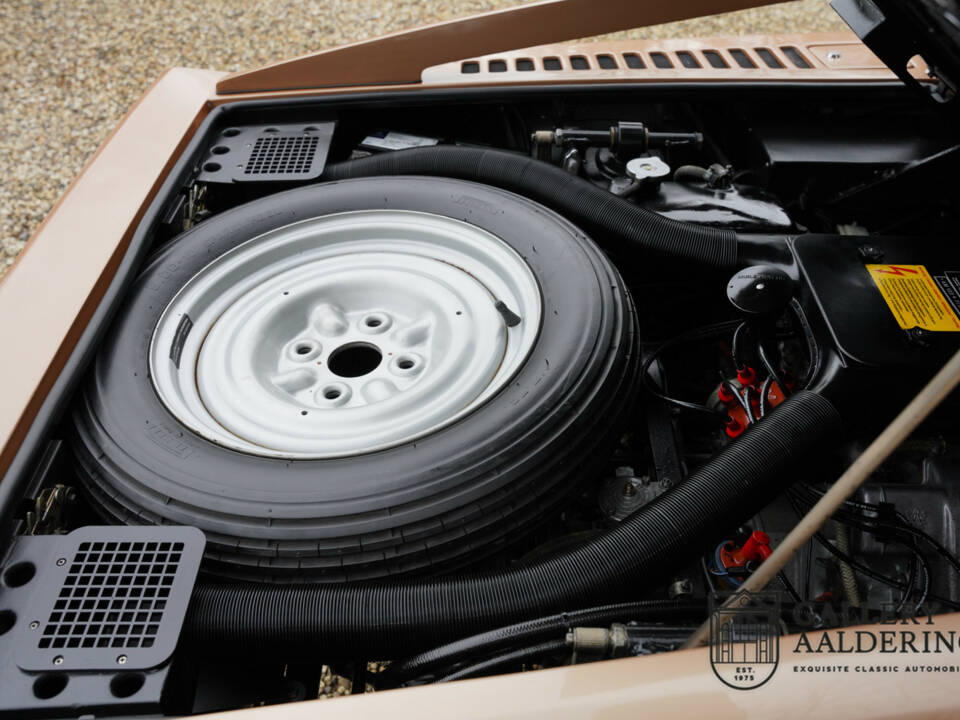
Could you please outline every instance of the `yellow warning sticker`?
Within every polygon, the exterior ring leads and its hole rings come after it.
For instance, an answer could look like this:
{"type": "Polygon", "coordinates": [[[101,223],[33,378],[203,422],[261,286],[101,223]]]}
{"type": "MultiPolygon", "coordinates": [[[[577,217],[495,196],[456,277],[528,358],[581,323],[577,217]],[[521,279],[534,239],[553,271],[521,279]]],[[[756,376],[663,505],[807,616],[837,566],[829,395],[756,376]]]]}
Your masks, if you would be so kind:
{"type": "Polygon", "coordinates": [[[923,265],[898,265],[869,264],[865,266],[902,330],[917,327],[932,331],[960,331],[960,320],[926,269],[923,265]]]}

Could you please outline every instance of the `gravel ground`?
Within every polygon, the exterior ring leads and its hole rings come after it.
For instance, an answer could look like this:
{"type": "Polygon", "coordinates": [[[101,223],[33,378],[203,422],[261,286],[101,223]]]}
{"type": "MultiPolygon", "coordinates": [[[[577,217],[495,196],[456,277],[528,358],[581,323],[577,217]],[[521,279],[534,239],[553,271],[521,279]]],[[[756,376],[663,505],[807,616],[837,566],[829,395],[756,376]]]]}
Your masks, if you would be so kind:
{"type": "MultiPolygon", "coordinates": [[[[163,3],[150,0],[0,0],[0,183],[0,276],[6,269],[79,169],[149,84],[168,67],[176,65],[231,70],[254,67],[270,61],[439,20],[515,4],[513,0],[330,0],[257,2],[253,0],[169,0],[163,3]]],[[[653,27],[606,37],[667,37],[749,33],[834,30],[844,27],[824,0],[801,0],[776,6],[653,27]]]]}

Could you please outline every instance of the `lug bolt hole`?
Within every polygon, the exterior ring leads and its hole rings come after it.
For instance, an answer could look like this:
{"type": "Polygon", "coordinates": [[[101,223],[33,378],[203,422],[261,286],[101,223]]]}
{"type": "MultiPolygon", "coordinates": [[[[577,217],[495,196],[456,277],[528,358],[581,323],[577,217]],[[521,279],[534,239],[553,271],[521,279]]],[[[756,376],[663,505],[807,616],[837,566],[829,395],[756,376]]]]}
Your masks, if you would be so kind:
{"type": "Polygon", "coordinates": [[[369,334],[380,334],[388,330],[392,324],[392,319],[388,314],[381,312],[375,312],[367,315],[360,321],[358,329],[362,332],[369,334]]]}
{"type": "Polygon", "coordinates": [[[394,358],[391,363],[390,369],[392,373],[402,376],[411,376],[420,373],[424,368],[424,359],[419,355],[412,353],[404,353],[394,358]]]}
{"type": "Polygon", "coordinates": [[[350,401],[352,394],[350,387],[342,383],[331,383],[320,388],[315,395],[315,402],[322,408],[342,407],[350,401]]]}
{"type": "Polygon", "coordinates": [[[305,362],[318,359],[322,349],[320,344],[308,338],[302,338],[294,340],[285,350],[284,353],[286,357],[296,362],[305,362]]]}

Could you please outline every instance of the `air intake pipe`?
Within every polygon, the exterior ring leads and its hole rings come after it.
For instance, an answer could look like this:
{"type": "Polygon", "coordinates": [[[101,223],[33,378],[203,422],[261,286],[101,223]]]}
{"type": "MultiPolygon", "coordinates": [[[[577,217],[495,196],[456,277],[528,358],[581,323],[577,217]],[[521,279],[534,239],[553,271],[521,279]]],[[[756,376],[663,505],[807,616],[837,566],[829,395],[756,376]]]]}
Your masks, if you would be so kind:
{"type": "Polygon", "coordinates": [[[633,597],[665,580],[670,568],[700,552],[704,544],[751,517],[802,472],[809,472],[843,433],[839,415],[826,398],[803,390],[794,395],[683,482],[641,508],[615,528],[571,550],[523,567],[469,576],[384,583],[335,586],[315,585],[200,585],[195,592],[185,631],[198,648],[264,654],[324,653],[387,658],[402,655],[485,630],[563,609],[633,597]]]}
{"type": "Polygon", "coordinates": [[[644,209],[589,182],[548,163],[525,156],[500,150],[441,146],[390,152],[327,166],[322,176],[324,180],[386,175],[430,175],[464,179],[492,185],[525,196],[553,209],[588,230],[599,231],[623,243],[631,250],[639,250],[720,269],[734,269],[738,261],[738,242],[736,232],[675,221],[644,209]]]}

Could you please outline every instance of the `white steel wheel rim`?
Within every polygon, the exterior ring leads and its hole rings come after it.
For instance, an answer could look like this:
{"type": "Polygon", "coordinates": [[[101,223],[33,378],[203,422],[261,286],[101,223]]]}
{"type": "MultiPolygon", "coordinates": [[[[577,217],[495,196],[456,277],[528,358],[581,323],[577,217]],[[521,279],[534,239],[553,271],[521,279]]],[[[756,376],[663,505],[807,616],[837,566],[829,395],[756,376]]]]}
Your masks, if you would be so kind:
{"type": "Polygon", "coordinates": [[[537,281],[524,259],[506,243],[479,227],[443,216],[411,211],[368,210],[322,216],[273,230],[233,248],[194,275],[164,309],[153,333],[149,354],[152,383],[164,406],[188,429],[222,446],[258,456],[310,459],[355,456],[401,445],[434,432],[469,414],[503,388],[525,361],[537,339],[543,310],[537,281]]]}

